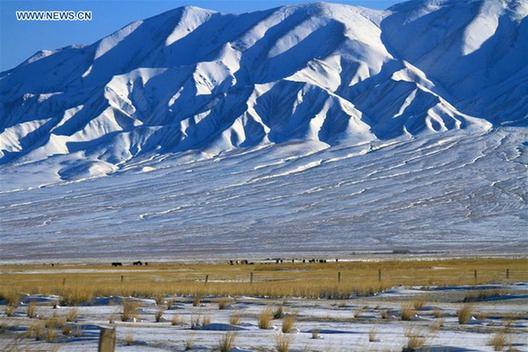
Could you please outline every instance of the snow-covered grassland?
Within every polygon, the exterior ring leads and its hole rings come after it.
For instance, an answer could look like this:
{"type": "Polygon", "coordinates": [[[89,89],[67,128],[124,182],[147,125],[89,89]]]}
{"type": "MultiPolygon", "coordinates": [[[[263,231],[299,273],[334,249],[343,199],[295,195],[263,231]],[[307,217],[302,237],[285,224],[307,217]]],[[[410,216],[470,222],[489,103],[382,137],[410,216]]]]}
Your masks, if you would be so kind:
{"type": "Polygon", "coordinates": [[[100,327],[116,327],[118,351],[221,351],[219,342],[228,335],[235,340],[228,351],[399,351],[407,347],[422,351],[527,351],[528,315],[527,259],[466,259],[434,260],[430,258],[422,261],[367,261],[314,264],[293,263],[273,264],[256,263],[252,265],[154,263],[139,267],[126,263],[122,266],[75,264],[7,265],[1,266],[0,343],[1,351],[96,351],[100,327]],[[99,289],[98,295],[74,301],[72,291],[87,290],[91,287],[99,289]],[[373,285],[373,292],[355,291],[351,287],[360,287],[362,282],[373,285]],[[303,282],[306,293],[321,295],[317,298],[302,297],[299,282],[303,282]],[[286,293],[290,285],[298,290],[296,295],[286,293]],[[279,349],[279,342],[288,343],[289,349],[279,349]],[[254,282],[249,284],[249,272],[254,272],[254,282]],[[310,291],[310,283],[316,283],[317,290],[310,291]],[[247,295],[251,287],[257,287],[253,294],[247,295]],[[337,272],[341,272],[341,283],[337,282],[337,272]],[[382,277],[380,282],[377,269],[381,269],[382,277]],[[476,279],[472,268],[478,269],[476,279]],[[114,295],[104,294],[114,290],[114,295]]]}
{"type": "Polygon", "coordinates": [[[250,257],[310,255],[314,251],[331,255],[348,256],[353,252],[406,250],[435,252],[439,254],[504,253],[525,253],[528,248],[526,206],[528,193],[526,130],[502,128],[488,133],[474,134],[466,130],[449,132],[406,141],[391,141],[323,149],[314,144],[290,143],[277,148],[272,146],[222,154],[211,159],[202,159],[195,153],[169,157],[162,155],[128,164],[123,171],[108,176],[48,185],[35,181],[52,170],[47,164],[0,167],[0,227],[2,234],[0,257],[4,260],[44,260],[48,258],[78,260],[87,260],[101,257],[119,260],[128,258],[206,260],[244,255],[250,257]]]}

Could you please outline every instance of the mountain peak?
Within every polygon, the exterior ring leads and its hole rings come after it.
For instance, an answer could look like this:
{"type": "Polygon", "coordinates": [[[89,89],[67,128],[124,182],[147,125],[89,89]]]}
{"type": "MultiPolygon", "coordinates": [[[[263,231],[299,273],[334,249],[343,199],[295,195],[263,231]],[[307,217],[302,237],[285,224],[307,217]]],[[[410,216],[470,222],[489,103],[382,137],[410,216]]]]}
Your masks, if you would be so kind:
{"type": "Polygon", "coordinates": [[[435,0],[419,0],[393,6],[389,12],[323,2],[291,5],[269,10],[236,15],[224,14],[192,6],[181,7],[144,20],[134,22],[91,45],[38,53],[14,69],[0,76],[0,164],[50,161],[59,164],[73,161],[92,164],[73,170],[114,170],[132,160],[161,153],[177,153],[194,150],[214,155],[224,151],[297,141],[312,143],[327,147],[342,144],[370,143],[379,139],[406,138],[464,128],[486,130],[492,124],[525,125],[528,108],[525,99],[527,37],[521,17],[527,3],[513,0],[507,2],[435,0]],[[509,7],[516,8],[515,16],[508,16],[509,7]]]}

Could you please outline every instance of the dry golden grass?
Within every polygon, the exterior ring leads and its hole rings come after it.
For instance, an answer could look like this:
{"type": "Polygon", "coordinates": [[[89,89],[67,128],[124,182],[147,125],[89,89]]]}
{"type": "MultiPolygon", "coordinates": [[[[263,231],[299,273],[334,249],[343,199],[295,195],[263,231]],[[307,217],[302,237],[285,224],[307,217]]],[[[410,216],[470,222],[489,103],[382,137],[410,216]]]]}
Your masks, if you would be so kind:
{"type": "Polygon", "coordinates": [[[46,342],[50,343],[55,342],[55,341],[57,338],[57,334],[56,330],[49,328],[47,328],[45,334],[45,338],[46,342]]]}
{"type": "Polygon", "coordinates": [[[9,304],[5,307],[5,313],[7,317],[11,317],[14,316],[15,312],[17,307],[13,305],[9,304]]]}
{"type": "Polygon", "coordinates": [[[20,292],[17,292],[17,290],[13,288],[7,287],[2,291],[0,293],[0,300],[5,300],[7,304],[5,305],[10,306],[15,306],[15,307],[19,304],[20,296],[20,292]]]}
{"type": "Polygon", "coordinates": [[[287,352],[289,351],[289,347],[292,341],[292,339],[291,335],[278,334],[275,338],[275,348],[277,352],[287,352]]]}
{"type": "Polygon", "coordinates": [[[27,337],[31,337],[36,339],[34,340],[38,341],[43,340],[45,335],[45,327],[44,322],[39,321],[39,322],[32,323],[32,324],[28,326],[28,329],[26,333],[27,337]]]}
{"type": "Polygon", "coordinates": [[[232,303],[232,299],[223,297],[219,299],[218,298],[217,302],[219,310],[223,310],[229,308],[229,307],[232,303]]]}
{"type": "Polygon", "coordinates": [[[74,308],[70,309],[69,309],[67,314],[66,315],[66,321],[69,322],[74,322],[77,320],[78,316],[78,309],[74,308]]]}
{"type": "Polygon", "coordinates": [[[130,334],[127,334],[124,338],[124,343],[126,346],[130,346],[134,344],[134,340],[133,335],[129,333],[130,334]]]}
{"type": "Polygon", "coordinates": [[[202,326],[206,326],[210,324],[211,324],[211,317],[207,315],[205,315],[202,319],[202,326]]]}
{"type": "Polygon", "coordinates": [[[194,338],[193,336],[189,336],[185,341],[184,346],[184,350],[187,351],[192,349],[194,345],[194,338]]]}
{"type": "Polygon", "coordinates": [[[442,328],[444,325],[445,321],[442,318],[435,320],[432,324],[430,328],[430,329],[433,334],[437,334],[442,328]]]}
{"type": "Polygon", "coordinates": [[[391,315],[389,310],[387,309],[383,309],[385,310],[382,310],[380,314],[382,319],[385,320],[387,320],[391,318],[391,315]]]}
{"type": "Polygon", "coordinates": [[[459,324],[467,324],[471,319],[473,315],[473,309],[471,305],[467,304],[466,304],[457,310],[457,316],[459,324]]]}
{"type": "Polygon", "coordinates": [[[200,294],[197,294],[193,296],[192,306],[193,305],[195,307],[199,306],[201,303],[201,298],[202,298],[200,294]]]}
{"type": "Polygon", "coordinates": [[[207,325],[211,324],[211,320],[210,316],[203,316],[197,315],[199,316],[192,316],[190,317],[190,321],[191,329],[198,329],[207,325]]]}
{"type": "Polygon", "coordinates": [[[35,318],[36,316],[36,306],[35,302],[30,302],[27,308],[27,312],[26,313],[28,318],[35,318]]]}
{"type": "Polygon", "coordinates": [[[284,317],[282,323],[282,327],[281,329],[282,333],[290,333],[294,329],[296,320],[296,316],[291,314],[284,317]]]}
{"type": "Polygon", "coordinates": [[[241,321],[241,318],[239,313],[232,313],[229,318],[229,323],[232,325],[239,325],[241,321]]]}
{"type": "Polygon", "coordinates": [[[123,303],[121,318],[121,321],[125,322],[133,320],[135,318],[137,318],[138,314],[138,310],[139,306],[137,302],[130,300],[124,300],[123,303]]]}
{"type": "Polygon", "coordinates": [[[66,320],[66,319],[55,314],[53,316],[45,320],[44,322],[47,329],[60,329],[65,326],[66,320]]]}
{"type": "Polygon", "coordinates": [[[412,302],[412,304],[415,310],[421,310],[425,305],[427,301],[426,300],[424,297],[416,297],[412,302]]]}
{"type": "Polygon", "coordinates": [[[190,319],[190,323],[191,329],[196,329],[200,327],[201,327],[201,317],[199,316],[191,316],[190,319]]]}
{"type": "Polygon", "coordinates": [[[221,352],[228,352],[232,350],[234,346],[236,336],[234,332],[229,332],[224,335],[221,338],[218,344],[218,348],[217,349],[221,352]]]}
{"type": "Polygon", "coordinates": [[[404,350],[408,352],[415,351],[425,346],[426,340],[426,338],[419,333],[416,329],[410,328],[405,331],[405,337],[407,338],[407,342],[404,350]]]}
{"type": "Polygon", "coordinates": [[[369,337],[369,342],[377,342],[377,329],[374,327],[369,330],[368,339],[369,337]]]}
{"type": "Polygon", "coordinates": [[[408,304],[404,304],[401,308],[401,320],[406,321],[410,321],[415,317],[416,313],[416,311],[413,306],[408,304]]]}
{"type": "Polygon", "coordinates": [[[171,325],[175,326],[178,325],[182,325],[183,323],[183,319],[177,314],[173,314],[171,320],[171,325]]]}
{"type": "Polygon", "coordinates": [[[437,308],[435,308],[433,312],[433,316],[438,319],[443,317],[444,315],[444,314],[441,309],[437,308]]]}
{"type": "Polygon", "coordinates": [[[259,314],[258,319],[258,325],[259,329],[270,329],[271,325],[271,322],[273,318],[272,310],[270,308],[266,308],[259,314]]]}
{"type": "Polygon", "coordinates": [[[155,303],[159,306],[165,303],[165,295],[161,293],[157,292],[152,298],[157,302],[155,303]]]}
{"type": "Polygon", "coordinates": [[[475,284],[473,273],[474,267],[479,269],[478,283],[528,281],[527,259],[494,258],[490,259],[483,258],[479,259],[468,258],[464,259],[432,260],[391,260],[376,262],[346,262],[319,264],[307,264],[299,263],[243,265],[209,264],[149,263],[148,267],[135,268],[133,273],[128,266],[116,268],[111,272],[103,271],[110,265],[94,264],[58,264],[53,267],[38,265],[0,265],[0,296],[10,301],[17,301],[21,293],[57,294],[62,297],[61,305],[73,305],[90,300],[97,296],[111,296],[160,297],[171,294],[195,297],[194,302],[199,305],[200,298],[205,295],[226,296],[242,295],[277,298],[288,297],[321,298],[342,299],[355,294],[367,295],[398,285],[446,286],[451,285],[475,284]],[[345,278],[354,276],[355,280],[346,280],[337,285],[335,278],[339,270],[345,278]],[[247,279],[252,270],[256,273],[254,283],[250,284],[247,279]],[[205,275],[215,279],[204,286],[203,279],[205,275]],[[384,273],[382,282],[378,281],[378,267],[384,273]],[[507,281],[504,272],[509,267],[510,276],[507,281]],[[126,280],[121,282],[122,274],[126,274],[126,280]]]}
{"type": "Polygon", "coordinates": [[[364,313],[364,308],[360,307],[362,308],[359,308],[353,311],[352,316],[355,320],[356,319],[360,318],[362,313],[364,313]]]}
{"type": "Polygon", "coordinates": [[[511,343],[508,338],[504,332],[497,332],[491,336],[488,342],[488,345],[492,347],[495,351],[503,351],[507,346],[511,344],[511,343]]]}
{"type": "Polygon", "coordinates": [[[165,311],[164,309],[160,307],[156,312],[155,315],[155,321],[157,322],[161,322],[165,311]]]}

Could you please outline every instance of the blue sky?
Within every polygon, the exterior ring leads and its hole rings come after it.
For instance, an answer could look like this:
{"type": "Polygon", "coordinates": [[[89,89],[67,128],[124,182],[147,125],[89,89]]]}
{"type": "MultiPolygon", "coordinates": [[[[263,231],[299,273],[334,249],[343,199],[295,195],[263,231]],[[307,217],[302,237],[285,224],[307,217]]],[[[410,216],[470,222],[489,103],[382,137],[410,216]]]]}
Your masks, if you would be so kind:
{"type": "MultiPolygon", "coordinates": [[[[115,0],[106,1],[100,0],[87,1],[83,0],[64,1],[44,0],[37,1],[25,0],[0,0],[0,72],[12,68],[38,51],[44,49],[54,49],[73,44],[89,44],[111,33],[132,21],[152,16],[170,9],[186,5],[192,5],[229,13],[240,13],[275,7],[287,4],[310,2],[315,1],[297,0],[194,0],[182,1],[178,0],[168,1],[127,0],[123,1],[115,0]],[[14,12],[18,10],[91,10],[93,15],[93,20],[88,22],[39,22],[17,21],[14,12]]],[[[400,1],[396,0],[354,0],[331,1],[375,8],[386,8],[400,1]]]]}

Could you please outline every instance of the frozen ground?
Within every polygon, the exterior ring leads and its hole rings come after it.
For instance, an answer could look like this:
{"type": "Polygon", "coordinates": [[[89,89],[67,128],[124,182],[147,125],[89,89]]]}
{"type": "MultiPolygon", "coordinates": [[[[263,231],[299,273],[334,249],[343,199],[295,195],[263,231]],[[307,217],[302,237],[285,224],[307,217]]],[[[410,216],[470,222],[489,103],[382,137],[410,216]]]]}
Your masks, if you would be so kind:
{"type": "Polygon", "coordinates": [[[414,138],[358,145],[325,148],[319,144],[300,143],[250,149],[207,158],[204,154],[167,155],[130,164],[123,171],[105,177],[31,187],[39,177],[49,179],[47,164],[10,167],[0,168],[0,260],[30,260],[116,258],[155,258],[218,259],[242,255],[249,258],[291,254],[296,257],[313,253],[349,256],[354,252],[403,249],[440,252],[444,254],[525,252],[528,248],[528,217],[527,128],[501,128],[479,134],[470,130],[453,131],[414,138]]]}
{"type": "MultiPolygon", "coordinates": [[[[100,326],[109,326],[110,319],[115,320],[118,340],[117,351],[183,351],[187,340],[193,340],[193,351],[211,351],[217,346],[220,338],[229,330],[236,331],[236,351],[274,351],[275,341],[282,324],[280,318],[272,321],[273,328],[265,331],[257,327],[257,316],[267,307],[284,306],[286,314],[295,314],[297,318],[294,331],[286,335],[291,338],[291,351],[400,351],[408,341],[404,334],[412,329],[413,335],[425,336],[425,351],[494,351],[489,344],[490,337],[497,332],[506,331],[506,340],[509,347],[516,351],[528,351],[526,336],[528,332],[528,286],[522,283],[510,285],[434,288],[395,288],[375,297],[350,299],[341,301],[288,299],[281,301],[260,298],[238,297],[226,310],[219,310],[213,297],[203,299],[199,306],[193,306],[191,298],[167,297],[163,307],[167,308],[161,322],[155,322],[154,315],[158,309],[154,300],[137,300],[142,304],[136,322],[119,322],[121,309],[119,296],[114,299],[114,303],[102,298],[91,304],[77,307],[79,315],[76,322],[67,324],[81,327],[82,334],[76,337],[59,335],[55,343],[36,342],[28,338],[21,339],[20,345],[32,348],[38,347],[48,350],[60,347],[59,351],[80,351],[95,350],[100,326]],[[459,324],[455,313],[469,290],[492,292],[484,301],[473,304],[473,317],[468,324],[459,324]],[[400,321],[401,303],[418,297],[429,300],[411,321],[400,321]],[[210,317],[210,323],[197,329],[191,329],[190,322],[193,317],[210,317]],[[240,324],[229,325],[229,317],[235,313],[241,316],[240,324]],[[178,316],[181,323],[177,325],[171,324],[174,315],[178,316]],[[373,342],[368,341],[371,330],[377,332],[373,342]],[[312,330],[319,330],[319,338],[312,339],[312,330]],[[432,326],[440,321],[444,322],[438,330],[432,326]]],[[[51,308],[51,303],[58,297],[27,296],[12,318],[7,318],[2,311],[0,321],[4,328],[0,336],[0,347],[12,342],[17,333],[24,333],[28,325],[37,321],[26,317],[27,303],[33,300],[38,303],[37,314],[41,317],[64,316],[72,307],[51,308]]]]}

